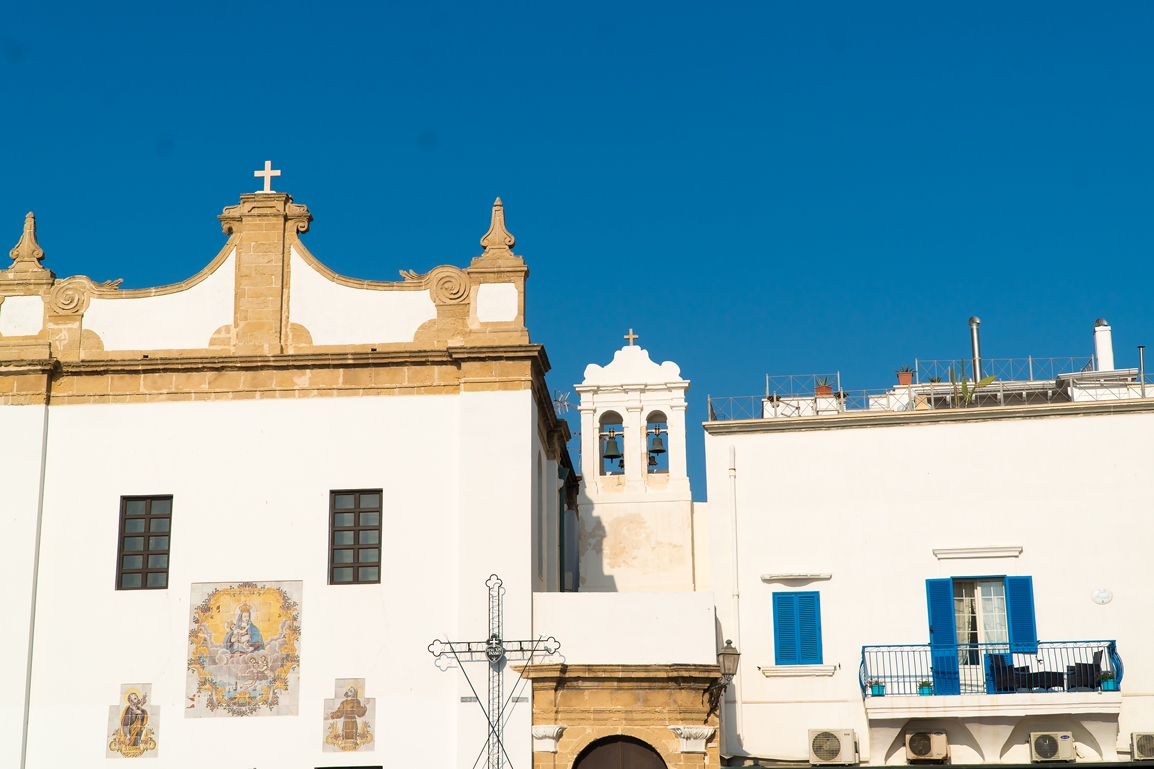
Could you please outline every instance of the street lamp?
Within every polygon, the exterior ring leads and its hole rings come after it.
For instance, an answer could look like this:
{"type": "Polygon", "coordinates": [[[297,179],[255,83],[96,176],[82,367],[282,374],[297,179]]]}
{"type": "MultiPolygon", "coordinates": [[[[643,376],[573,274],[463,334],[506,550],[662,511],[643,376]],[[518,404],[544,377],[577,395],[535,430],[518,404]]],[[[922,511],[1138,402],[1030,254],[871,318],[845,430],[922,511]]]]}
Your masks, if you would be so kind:
{"type": "Polygon", "coordinates": [[[720,670],[720,678],[706,689],[703,695],[703,701],[708,699],[709,707],[707,719],[718,712],[723,694],[737,672],[741,652],[732,645],[732,641],[727,639],[724,648],[718,652],[718,662],[720,670]]]}
{"type": "Polygon", "coordinates": [[[718,652],[718,659],[722,680],[726,686],[731,682],[738,669],[739,660],[741,655],[740,651],[732,645],[732,641],[727,639],[724,648],[718,652]]]}

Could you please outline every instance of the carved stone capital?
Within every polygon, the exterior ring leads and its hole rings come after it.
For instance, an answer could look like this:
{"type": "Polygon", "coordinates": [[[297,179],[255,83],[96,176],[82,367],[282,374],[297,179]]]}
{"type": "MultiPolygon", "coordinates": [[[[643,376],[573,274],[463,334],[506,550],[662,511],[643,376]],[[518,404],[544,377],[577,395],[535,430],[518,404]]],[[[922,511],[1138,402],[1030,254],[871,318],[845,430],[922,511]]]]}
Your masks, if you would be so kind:
{"type": "Polygon", "coordinates": [[[544,752],[557,753],[557,744],[563,733],[568,727],[565,725],[534,725],[532,728],[533,746],[533,752],[544,752]]]}
{"type": "Polygon", "coordinates": [[[716,731],[715,727],[704,725],[675,725],[666,727],[680,739],[679,752],[684,753],[706,753],[706,744],[716,731]]]}
{"type": "Polygon", "coordinates": [[[221,222],[223,232],[230,235],[239,232],[241,223],[246,220],[268,217],[276,217],[284,220],[299,233],[306,233],[313,218],[305,205],[294,203],[291,196],[285,193],[250,193],[241,195],[239,204],[225,207],[218,218],[221,222]]]}

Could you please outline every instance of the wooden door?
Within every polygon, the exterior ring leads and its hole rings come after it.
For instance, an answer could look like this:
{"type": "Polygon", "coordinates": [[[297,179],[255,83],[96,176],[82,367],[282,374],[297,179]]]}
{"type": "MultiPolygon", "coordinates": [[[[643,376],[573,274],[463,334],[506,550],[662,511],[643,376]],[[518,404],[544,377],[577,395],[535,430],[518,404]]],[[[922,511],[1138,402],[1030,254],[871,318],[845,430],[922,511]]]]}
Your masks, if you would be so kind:
{"type": "Polygon", "coordinates": [[[666,764],[657,752],[648,744],[630,737],[616,736],[599,740],[588,747],[578,758],[574,765],[574,769],[666,769],[666,764]]]}

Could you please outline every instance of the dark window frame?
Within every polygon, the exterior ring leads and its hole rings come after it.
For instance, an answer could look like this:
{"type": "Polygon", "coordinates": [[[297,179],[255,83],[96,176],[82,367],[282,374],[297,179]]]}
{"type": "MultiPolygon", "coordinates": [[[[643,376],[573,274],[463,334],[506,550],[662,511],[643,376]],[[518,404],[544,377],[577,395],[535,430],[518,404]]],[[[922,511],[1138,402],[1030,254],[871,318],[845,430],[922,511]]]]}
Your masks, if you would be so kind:
{"type": "Polygon", "coordinates": [[[381,580],[382,548],[383,489],[361,489],[331,490],[328,521],[329,538],[328,543],[328,571],[327,580],[329,585],[379,584],[381,580]],[[337,507],[338,498],[353,494],[353,507],[337,507]],[[338,515],[353,515],[353,525],[338,525],[338,515]],[[376,514],[376,524],[363,524],[362,514],[376,514]],[[363,551],[376,551],[376,560],[362,559],[363,551]],[[376,495],[376,505],[364,504],[364,495],[376,495]],[[350,579],[337,579],[338,570],[349,570],[350,579]],[[351,533],[351,542],[337,542],[338,535],[351,533]],[[375,578],[361,578],[367,569],[375,570],[375,578]],[[352,560],[338,559],[338,553],[352,553],[352,560]]]}
{"type": "Polygon", "coordinates": [[[171,548],[173,495],[168,494],[122,496],[120,502],[115,590],[163,590],[169,588],[169,574],[171,563],[171,548]],[[128,515],[129,503],[144,502],[144,512],[139,515],[128,515]],[[142,549],[125,549],[126,539],[140,537],[142,549]],[[125,568],[125,557],[140,558],[140,568],[125,568]],[[167,512],[153,513],[153,502],[168,502],[167,512]],[[124,578],[125,576],[139,575],[140,584],[126,586],[124,578]],[[128,521],[141,521],[141,529],[137,531],[128,531],[128,521]],[[163,584],[148,584],[151,575],[163,575],[163,584]],[[164,538],[166,547],[153,549],[154,540],[164,538]],[[163,567],[152,565],[151,561],[153,557],[165,559],[163,567]],[[161,521],[166,521],[164,527],[153,525],[161,521]]]}

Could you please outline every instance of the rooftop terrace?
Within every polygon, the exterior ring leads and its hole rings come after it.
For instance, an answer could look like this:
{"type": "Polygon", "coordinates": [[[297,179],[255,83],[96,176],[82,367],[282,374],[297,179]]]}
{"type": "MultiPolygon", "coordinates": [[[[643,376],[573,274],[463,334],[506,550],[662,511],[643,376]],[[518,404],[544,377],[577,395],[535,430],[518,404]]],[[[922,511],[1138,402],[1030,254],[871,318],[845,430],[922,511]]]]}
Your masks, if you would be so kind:
{"type": "Polygon", "coordinates": [[[766,376],[765,394],[708,398],[708,422],[836,416],[965,409],[981,409],[1141,399],[1154,396],[1154,385],[1140,369],[1103,369],[1097,356],[1082,357],[977,359],[979,377],[975,377],[973,360],[917,360],[909,371],[897,371],[899,383],[888,389],[843,390],[840,373],[766,376]]]}

